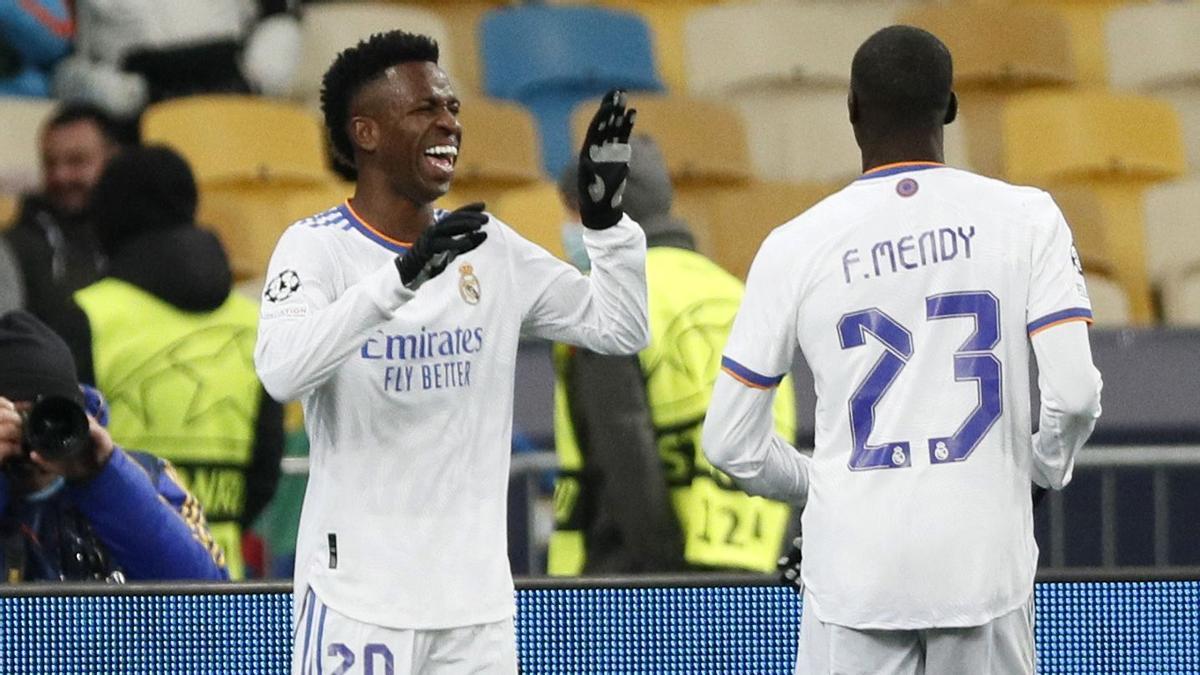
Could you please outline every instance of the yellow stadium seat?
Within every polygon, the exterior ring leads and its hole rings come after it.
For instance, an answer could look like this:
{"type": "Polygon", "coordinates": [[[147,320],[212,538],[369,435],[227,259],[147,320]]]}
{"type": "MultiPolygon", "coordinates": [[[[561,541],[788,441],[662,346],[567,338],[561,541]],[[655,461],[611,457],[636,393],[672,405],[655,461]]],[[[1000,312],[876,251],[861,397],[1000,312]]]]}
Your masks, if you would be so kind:
{"type": "Polygon", "coordinates": [[[141,124],[143,142],[170,145],[189,161],[199,184],[206,186],[222,183],[253,181],[291,182],[307,184],[329,179],[323,140],[323,126],[303,107],[253,96],[221,95],[204,95],[170,100],[153,105],[144,112],[141,124]]]}
{"type": "Polygon", "coordinates": [[[708,221],[706,225],[710,245],[709,253],[713,260],[735,276],[744,279],[761,243],[770,232],[803,212],[837,189],[828,185],[762,181],[755,181],[744,186],[715,191],[707,203],[708,221]]]}
{"type": "Polygon", "coordinates": [[[280,235],[292,223],[339,204],[352,193],[352,187],[347,184],[331,181],[309,185],[269,183],[262,184],[248,183],[202,187],[198,221],[212,228],[224,245],[237,280],[254,279],[265,275],[268,262],[280,235]]]}
{"type": "MultiPolygon", "coordinates": [[[[544,248],[555,256],[565,260],[561,239],[561,225],[566,219],[556,185],[548,181],[541,181],[506,189],[498,189],[491,194],[487,210],[526,238],[544,248]]],[[[474,201],[479,201],[478,194],[467,191],[453,190],[437,203],[440,208],[453,209],[474,201]]]]}
{"type": "Polygon", "coordinates": [[[1102,247],[1103,251],[1098,258],[1093,252],[1090,261],[1085,257],[1085,269],[1098,266],[1097,272],[1106,274],[1122,288],[1132,322],[1146,326],[1154,321],[1154,312],[1150,282],[1148,273],[1143,210],[1144,186],[1135,182],[1097,182],[1063,183],[1050,186],[1050,190],[1071,225],[1080,246],[1102,247]]]}
{"type": "Polygon", "coordinates": [[[1127,0],[1021,0],[1022,4],[1048,7],[1060,12],[1070,28],[1072,48],[1081,84],[1091,87],[1105,87],[1108,81],[1109,61],[1106,36],[1106,27],[1109,14],[1119,6],[1131,3],[1127,0]]]}
{"type": "Polygon", "coordinates": [[[459,118],[463,131],[463,145],[455,167],[455,186],[472,186],[481,184],[510,187],[531,183],[541,179],[541,161],[540,142],[533,117],[526,109],[511,103],[476,95],[464,98],[459,118]]]}
{"type": "Polygon", "coordinates": [[[1151,98],[1094,91],[1027,93],[1015,97],[1006,104],[1003,119],[1003,133],[1008,177],[1016,182],[1042,184],[1051,181],[1087,179],[1115,179],[1141,181],[1163,180],[1183,173],[1186,167],[1178,118],[1168,103],[1151,98]]]}
{"type": "Polygon", "coordinates": [[[970,165],[978,172],[996,177],[1004,176],[1001,121],[1004,103],[1014,93],[1033,88],[1069,87],[1078,80],[1075,64],[1070,28],[1062,13],[1051,7],[1035,6],[1010,6],[976,3],[950,4],[927,3],[917,6],[901,14],[901,22],[929,30],[945,42],[954,58],[955,87],[959,101],[959,122],[964,128],[970,165]]]}
{"type": "Polygon", "coordinates": [[[1192,268],[1200,268],[1200,246],[1197,241],[1200,236],[1200,177],[1194,176],[1186,180],[1161,184],[1147,190],[1145,197],[1145,228],[1149,270],[1151,277],[1156,283],[1163,284],[1170,278],[1192,268]]]}
{"type": "MultiPolygon", "coordinates": [[[[737,109],[718,102],[684,97],[643,95],[630,97],[630,106],[637,109],[636,132],[648,134],[661,149],[674,185],[677,189],[689,187],[739,183],[749,180],[752,175],[744,125],[737,109]]],[[[595,110],[595,105],[589,102],[576,108],[572,117],[575,144],[580,144],[595,110]]]]}
{"type": "Polygon", "coordinates": [[[1200,267],[1194,267],[1173,277],[1163,286],[1162,293],[1165,322],[1170,325],[1177,326],[1200,326],[1200,267]]]}
{"type": "Polygon", "coordinates": [[[39,184],[40,168],[40,155],[39,142],[42,125],[54,110],[56,102],[51,100],[16,97],[0,97],[0,145],[0,191],[15,193],[33,189],[39,184]]]}
{"type": "Polygon", "coordinates": [[[1092,307],[1095,326],[1103,327],[1118,327],[1127,326],[1134,322],[1126,295],[1119,283],[1103,275],[1086,273],[1085,278],[1092,307]]]}
{"type": "Polygon", "coordinates": [[[453,70],[446,69],[460,94],[464,92],[481,91],[481,68],[478,55],[477,27],[483,14],[497,8],[513,4],[510,0],[406,0],[406,4],[437,13],[446,27],[449,50],[443,45],[442,53],[453,57],[453,70]]]}
{"type": "Polygon", "coordinates": [[[347,2],[306,3],[301,19],[303,49],[293,86],[293,96],[302,101],[312,102],[319,99],[322,77],[338,53],[375,33],[398,29],[428,35],[438,41],[442,48],[439,62],[443,70],[452,75],[456,72],[455,67],[454,50],[450,46],[450,32],[440,16],[426,8],[405,6],[386,2],[347,2]]]}

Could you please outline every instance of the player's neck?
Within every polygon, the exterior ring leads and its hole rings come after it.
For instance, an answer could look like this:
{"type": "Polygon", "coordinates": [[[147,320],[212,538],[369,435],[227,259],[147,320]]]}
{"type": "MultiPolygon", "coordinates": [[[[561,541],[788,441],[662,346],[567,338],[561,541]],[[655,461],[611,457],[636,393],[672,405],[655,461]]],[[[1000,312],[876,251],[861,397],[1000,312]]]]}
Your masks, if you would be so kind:
{"type": "Polygon", "coordinates": [[[944,155],[942,139],[938,137],[903,142],[893,139],[888,142],[876,145],[864,146],[862,150],[862,168],[864,173],[883,166],[908,162],[929,162],[944,163],[944,155]]]}
{"type": "Polygon", "coordinates": [[[380,180],[371,180],[368,176],[360,175],[354,194],[350,201],[354,212],[371,227],[391,238],[403,242],[414,242],[426,228],[433,224],[434,220],[433,204],[420,204],[410,198],[397,193],[380,180]]]}

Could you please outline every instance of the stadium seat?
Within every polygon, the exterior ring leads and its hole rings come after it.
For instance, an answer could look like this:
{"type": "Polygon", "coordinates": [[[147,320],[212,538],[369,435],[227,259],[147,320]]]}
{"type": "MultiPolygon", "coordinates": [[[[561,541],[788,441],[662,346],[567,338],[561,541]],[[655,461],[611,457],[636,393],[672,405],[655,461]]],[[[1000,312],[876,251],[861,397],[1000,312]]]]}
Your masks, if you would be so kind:
{"type": "Polygon", "coordinates": [[[927,3],[902,13],[899,21],[929,30],[945,42],[954,58],[955,87],[959,101],[959,122],[964,126],[970,164],[977,172],[996,177],[1004,176],[1001,122],[1004,102],[1015,93],[1034,88],[1064,88],[1073,85],[1078,79],[1068,23],[1060,12],[1051,7],[968,3],[960,4],[927,3]]]}
{"type": "Polygon", "coordinates": [[[651,29],[655,55],[663,81],[669,91],[676,93],[687,92],[686,76],[684,27],[688,17],[694,10],[714,4],[720,0],[601,0],[600,5],[635,12],[644,19],[651,29]]]}
{"type": "Polygon", "coordinates": [[[1159,3],[1121,7],[1109,15],[1106,28],[1107,46],[1111,58],[1110,81],[1114,87],[1139,91],[1151,91],[1161,87],[1169,87],[1188,82],[1200,86],[1200,10],[1200,4],[1192,3],[1159,3]]]}
{"type": "Polygon", "coordinates": [[[1147,190],[1145,196],[1145,227],[1149,274],[1157,284],[1164,284],[1172,277],[1194,267],[1200,267],[1200,247],[1196,244],[1200,233],[1200,178],[1194,176],[1186,180],[1161,184],[1147,190]]]}
{"type": "Polygon", "coordinates": [[[1072,199],[1082,195],[1095,206],[1092,210],[1117,266],[1115,276],[1125,291],[1134,323],[1149,324],[1154,316],[1147,265],[1142,196],[1147,187],[1182,174],[1186,167],[1177,118],[1168,103],[1149,98],[1094,91],[1019,94],[1006,103],[1002,121],[1005,164],[1009,180],[1046,187],[1059,199],[1072,223],[1079,223],[1090,217],[1073,215],[1072,199]]]}
{"type": "MultiPolygon", "coordinates": [[[[737,109],[719,102],[678,96],[641,95],[631,97],[631,106],[637,109],[636,133],[644,133],[653,138],[661,150],[676,189],[742,183],[750,179],[752,175],[744,125],[737,109]]],[[[573,138],[576,148],[581,143],[595,108],[590,102],[576,107],[572,117],[573,138]]]]}
{"type": "Polygon", "coordinates": [[[1008,178],[1017,182],[1039,184],[1055,181],[1093,178],[1144,181],[1164,180],[1181,174],[1186,167],[1178,119],[1169,103],[1141,96],[1112,94],[1100,91],[1023,93],[1007,102],[1003,117],[1003,134],[1008,178]]]}
{"type": "Polygon", "coordinates": [[[476,95],[464,97],[459,119],[463,129],[463,145],[455,167],[454,186],[486,184],[501,187],[511,187],[530,183],[541,179],[541,158],[535,122],[527,110],[515,104],[476,95]]]}
{"type": "MultiPolygon", "coordinates": [[[[861,158],[848,117],[845,90],[776,88],[757,92],[739,92],[732,98],[745,119],[752,164],[756,175],[764,179],[806,182],[834,182],[851,180],[861,173],[861,158]]],[[[968,169],[972,168],[966,142],[966,128],[956,122],[945,127],[945,153],[948,164],[968,169]]]]}
{"type": "Polygon", "coordinates": [[[453,78],[455,71],[455,51],[450,46],[449,31],[439,15],[427,9],[384,2],[323,2],[306,4],[302,13],[303,49],[293,87],[293,96],[300,100],[311,103],[319,100],[322,77],[340,51],[375,33],[396,29],[429,35],[442,46],[438,64],[453,78]]]}
{"type": "Polygon", "coordinates": [[[1130,325],[1133,321],[1128,300],[1123,289],[1119,283],[1105,276],[1096,274],[1086,273],[1085,278],[1092,306],[1094,324],[1098,327],[1121,327],[1130,325]]]}
{"type": "Polygon", "coordinates": [[[478,29],[482,17],[489,11],[513,4],[510,0],[404,0],[406,4],[437,13],[446,27],[449,50],[443,48],[443,53],[449,52],[453,58],[452,82],[461,94],[465,92],[477,92],[482,90],[478,35],[478,29]]]}
{"type": "Polygon", "coordinates": [[[1080,84],[1090,87],[1104,87],[1108,80],[1109,59],[1105,34],[1108,15],[1121,4],[1128,4],[1128,0],[1065,0],[1021,0],[1022,4],[1047,7],[1061,13],[1070,29],[1071,42],[1080,84]]]}
{"type": "Polygon", "coordinates": [[[148,143],[160,143],[172,146],[188,160],[202,188],[222,183],[253,181],[293,182],[306,184],[328,180],[323,127],[306,109],[295,105],[252,96],[222,95],[204,95],[170,100],[150,106],[143,115],[141,125],[143,140],[148,143]]]}
{"type": "Polygon", "coordinates": [[[1162,292],[1164,318],[1167,324],[1175,326],[1200,326],[1200,268],[1193,268],[1171,278],[1163,285],[1162,292]]]}
{"type": "Polygon", "coordinates": [[[575,152],[570,141],[570,113],[580,101],[597,100],[608,89],[619,87],[632,91],[657,91],[662,89],[652,54],[651,40],[646,24],[634,14],[590,7],[558,7],[527,5],[489,12],[483,17],[480,28],[484,88],[489,95],[522,103],[534,113],[538,120],[543,154],[543,166],[548,174],[557,175],[575,152]]]}
{"type": "Polygon", "coordinates": [[[718,190],[708,200],[707,234],[710,244],[710,254],[714,261],[739,278],[744,280],[760,244],[772,230],[800,214],[836,190],[837,186],[766,181],[757,181],[741,187],[718,190]]]}
{"type": "Polygon", "coordinates": [[[211,227],[221,240],[230,259],[236,280],[256,279],[265,275],[268,262],[280,235],[294,222],[338,205],[353,193],[353,187],[347,184],[330,180],[306,185],[287,183],[229,183],[201,187],[200,204],[198,219],[201,224],[211,227]]]}
{"type": "MultiPolygon", "coordinates": [[[[540,181],[521,186],[489,192],[488,211],[531,241],[541,246],[560,259],[565,259],[561,238],[561,226],[566,218],[558,193],[556,184],[548,181],[540,181]]],[[[442,208],[453,209],[479,199],[478,195],[470,190],[461,190],[456,187],[437,204],[442,208]]]]}
{"type": "Polygon", "coordinates": [[[45,99],[14,97],[0,97],[0,119],[4,120],[0,127],[0,191],[14,194],[34,188],[39,184],[40,168],[40,158],[39,141],[42,124],[55,108],[57,102],[45,99]]]}
{"type": "Polygon", "coordinates": [[[691,12],[685,27],[685,43],[688,86],[693,94],[715,96],[742,90],[755,91],[779,87],[834,88],[844,92],[849,80],[851,60],[859,45],[876,30],[895,23],[898,15],[895,5],[887,2],[844,3],[839,2],[721,4],[691,12]]]}
{"type": "Polygon", "coordinates": [[[1160,3],[1123,7],[1112,12],[1107,23],[1108,50],[1111,56],[1111,83],[1114,87],[1153,95],[1169,101],[1175,106],[1184,130],[1189,162],[1194,170],[1200,170],[1200,38],[1200,3],[1160,3]]]}
{"type": "Polygon", "coordinates": [[[1150,281],[1147,269],[1147,248],[1144,228],[1143,203],[1145,186],[1136,182],[1091,181],[1050,185],[1050,190],[1075,234],[1086,269],[1105,274],[1122,288],[1133,323],[1144,325],[1153,323],[1154,313],[1150,281]]]}

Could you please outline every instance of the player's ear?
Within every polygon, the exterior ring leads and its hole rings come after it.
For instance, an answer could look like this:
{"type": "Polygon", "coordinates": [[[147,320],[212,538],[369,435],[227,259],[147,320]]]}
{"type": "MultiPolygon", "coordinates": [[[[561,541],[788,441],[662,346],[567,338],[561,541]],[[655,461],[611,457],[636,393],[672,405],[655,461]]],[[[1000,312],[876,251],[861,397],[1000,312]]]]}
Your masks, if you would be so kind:
{"type": "Polygon", "coordinates": [[[853,89],[849,90],[847,102],[849,120],[852,126],[858,124],[859,114],[859,108],[858,101],[853,89]]]}
{"type": "Polygon", "coordinates": [[[379,144],[380,132],[378,123],[374,119],[364,116],[355,116],[350,119],[350,134],[353,144],[366,152],[372,152],[376,150],[379,144]]]}
{"type": "Polygon", "coordinates": [[[948,125],[956,120],[958,109],[958,101],[955,93],[951,91],[947,109],[943,124],[948,125]]]}

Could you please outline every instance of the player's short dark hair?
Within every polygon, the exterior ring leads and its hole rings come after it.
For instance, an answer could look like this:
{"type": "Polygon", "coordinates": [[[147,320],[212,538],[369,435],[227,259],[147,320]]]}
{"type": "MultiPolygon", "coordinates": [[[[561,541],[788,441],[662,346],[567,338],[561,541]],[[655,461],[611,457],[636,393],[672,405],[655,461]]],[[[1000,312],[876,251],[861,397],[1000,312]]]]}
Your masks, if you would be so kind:
{"type": "Polygon", "coordinates": [[[116,123],[111,116],[94,104],[82,102],[70,102],[58,107],[45,122],[43,130],[48,131],[79,122],[91,122],[97,127],[101,134],[108,142],[116,143],[120,141],[116,123]]]}
{"type": "Polygon", "coordinates": [[[328,133],[336,156],[345,163],[353,165],[354,149],[346,128],[351,103],[363,86],[379,77],[385,70],[395,65],[408,62],[438,62],[439,50],[437,42],[428,36],[395,30],[383,33],[377,33],[340,53],[323,76],[321,96],[321,104],[328,133]]]}
{"type": "Polygon", "coordinates": [[[894,25],[878,31],[861,45],[854,56],[851,69],[851,88],[860,105],[869,110],[870,118],[907,126],[940,125],[950,103],[953,75],[952,59],[948,48],[934,35],[919,28],[903,25],[894,25]]]}

